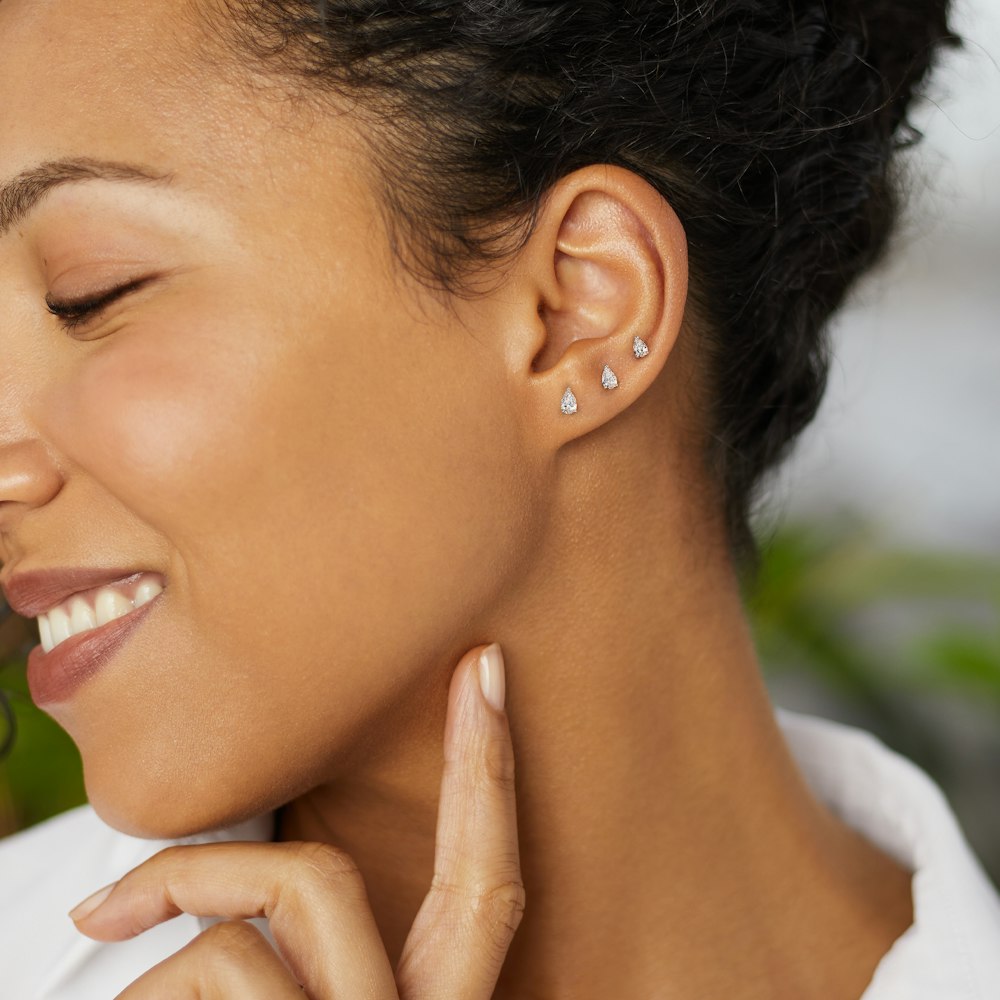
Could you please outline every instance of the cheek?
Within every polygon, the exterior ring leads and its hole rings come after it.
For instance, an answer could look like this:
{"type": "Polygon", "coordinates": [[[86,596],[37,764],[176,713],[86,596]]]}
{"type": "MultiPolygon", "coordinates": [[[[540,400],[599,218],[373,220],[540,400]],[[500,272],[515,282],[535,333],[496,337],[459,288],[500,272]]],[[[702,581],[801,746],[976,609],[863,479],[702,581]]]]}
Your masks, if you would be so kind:
{"type": "Polygon", "coordinates": [[[253,384],[238,364],[229,363],[222,343],[189,330],[184,338],[170,338],[166,332],[152,329],[130,338],[126,335],[85,359],[69,392],[63,394],[59,422],[66,452],[88,473],[129,506],[157,525],[168,511],[198,509],[222,483],[218,475],[238,463],[253,441],[245,425],[251,410],[253,384]]]}
{"type": "MultiPolygon", "coordinates": [[[[164,540],[178,571],[159,620],[111,669],[98,675],[61,714],[83,753],[90,796],[118,826],[150,830],[161,801],[183,799],[189,812],[172,818],[181,827],[228,821],[248,808],[271,808],[315,782],[331,778],[360,739],[386,748],[407,738],[394,728],[393,703],[413,698],[416,678],[455,667],[448,659],[457,645],[485,640],[477,625],[530,547],[514,518],[514,498],[524,492],[503,473],[516,466],[506,426],[498,422],[461,351],[433,350],[425,333],[409,337],[399,320],[357,338],[357,319],[332,330],[314,317],[267,327],[247,316],[173,319],[169,329],[138,331],[89,354],[59,397],[60,445],[79,468],[164,540]],[[122,761],[142,761],[143,780],[125,766],[122,761]],[[386,351],[372,350],[372,338],[384,339],[386,351]]],[[[427,684],[427,719],[440,707],[429,700],[447,685],[427,684]]]]}

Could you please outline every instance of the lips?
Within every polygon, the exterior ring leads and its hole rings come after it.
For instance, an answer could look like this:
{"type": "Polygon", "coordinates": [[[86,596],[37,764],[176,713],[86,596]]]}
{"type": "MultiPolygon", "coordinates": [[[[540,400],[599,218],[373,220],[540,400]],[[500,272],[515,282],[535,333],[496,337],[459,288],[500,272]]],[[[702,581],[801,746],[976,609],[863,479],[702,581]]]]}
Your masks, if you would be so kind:
{"type": "MultiPolygon", "coordinates": [[[[155,605],[159,605],[161,593],[151,601],[102,625],[71,636],[46,652],[42,645],[35,645],[28,654],[27,677],[32,699],[40,706],[67,700],[81,684],[105,665],[155,605]]],[[[29,570],[15,573],[5,579],[0,573],[0,582],[9,606],[18,614],[26,618],[36,618],[47,613],[75,595],[101,587],[128,584],[143,576],[144,572],[133,567],[80,567],[74,568],[29,570]]]]}
{"type": "Polygon", "coordinates": [[[19,572],[9,577],[2,585],[7,602],[16,613],[27,618],[34,618],[48,611],[68,598],[80,592],[105,585],[125,582],[139,576],[142,571],[134,568],[67,568],[63,569],[42,569],[19,572]]]}
{"type": "Polygon", "coordinates": [[[93,629],[71,636],[46,653],[41,645],[34,646],[29,653],[27,664],[27,680],[32,699],[39,707],[67,701],[83,683],[104,667],[151,611],[159,605],[163,596],[162,592],[149,602],[130,612],[93,629]]]}

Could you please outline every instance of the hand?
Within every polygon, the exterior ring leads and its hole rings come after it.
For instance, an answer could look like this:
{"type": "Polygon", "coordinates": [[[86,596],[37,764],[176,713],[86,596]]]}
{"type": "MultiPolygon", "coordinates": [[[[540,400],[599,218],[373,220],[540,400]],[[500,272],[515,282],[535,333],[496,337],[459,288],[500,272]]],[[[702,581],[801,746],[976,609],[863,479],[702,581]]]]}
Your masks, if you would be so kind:
{"type": "Polygon", "coordinates": [[[504,702],[504,665],[480,668],[478,647],[461,660],[450,685],[445,740],[445,759],[437,824],[433,881],[410,930],[394,974],[370,908],[362,878],[350,858],[336,847],[320,843],[222,843],[167,847],[72,911],[78,930],[99,941],[126,940],[180,913],[225,918],[135,981],[116,1000],[211,998],[215,1000],[302,1000],[303,992],[311,1000],[482,1000],[490,998],[524,907],[513,791],[514,763],[504,702]],[[243,919],[266,916],[281,958],[257,929],[243,919]],[[482,669],[499,710],[486,701],[479,682],[482,669]]]}

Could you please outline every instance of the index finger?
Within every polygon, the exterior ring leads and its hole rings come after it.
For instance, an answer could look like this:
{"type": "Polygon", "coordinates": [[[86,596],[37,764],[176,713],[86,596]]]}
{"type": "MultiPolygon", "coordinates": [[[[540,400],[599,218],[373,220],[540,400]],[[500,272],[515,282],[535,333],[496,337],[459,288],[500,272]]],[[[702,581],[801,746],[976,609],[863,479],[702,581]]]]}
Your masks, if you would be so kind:
{"type": "Polygon", "coordinates": [[[425,1000],[460,997],[464,1000],[489,1000],[525,906],[518,845],[514,785],[514,758],[507,717],[504,711],[505,674],[501,648],[496,643],[461,663],[451,681],[445,740],[445,759],[438,813],[433,882],[408,935],[395,974],[401,1000],[425,1000]]]}

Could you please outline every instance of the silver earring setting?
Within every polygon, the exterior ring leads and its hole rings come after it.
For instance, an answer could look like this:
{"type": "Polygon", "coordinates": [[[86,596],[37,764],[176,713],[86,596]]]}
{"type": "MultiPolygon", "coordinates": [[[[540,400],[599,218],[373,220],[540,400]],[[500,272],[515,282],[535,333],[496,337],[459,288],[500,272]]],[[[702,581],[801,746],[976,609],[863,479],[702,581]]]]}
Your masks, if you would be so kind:
{"type": "MultiPolygon", "coordinates": [[[[578,409],[577,399],[571,388],[567,387],[561,401],[561,413],[568,415],[576,413],[578,409]]],[[[619,384],[617,377],[609,365],[605,365],[602,372],[601,381],[603,387],[608,390],[617,388],[619,384]]],[[[633,352],[636,359],[645,358],[649,353],[649,346],[639,337],[635,335],[633,343],[633,352]]]]}

